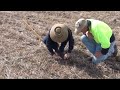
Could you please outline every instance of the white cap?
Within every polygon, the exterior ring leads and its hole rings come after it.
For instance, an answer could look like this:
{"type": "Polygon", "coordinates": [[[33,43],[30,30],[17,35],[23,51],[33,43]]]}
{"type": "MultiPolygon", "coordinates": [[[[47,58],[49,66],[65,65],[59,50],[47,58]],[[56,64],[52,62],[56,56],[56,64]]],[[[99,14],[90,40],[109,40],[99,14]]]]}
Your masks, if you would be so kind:
{"type": "Polygon", "coordinates": [[[80,33],[83,28],[87,25],[87,20],[86,20],[83,18],[79,19],[75,24],[75,34],[76,34],[80,33]]]}

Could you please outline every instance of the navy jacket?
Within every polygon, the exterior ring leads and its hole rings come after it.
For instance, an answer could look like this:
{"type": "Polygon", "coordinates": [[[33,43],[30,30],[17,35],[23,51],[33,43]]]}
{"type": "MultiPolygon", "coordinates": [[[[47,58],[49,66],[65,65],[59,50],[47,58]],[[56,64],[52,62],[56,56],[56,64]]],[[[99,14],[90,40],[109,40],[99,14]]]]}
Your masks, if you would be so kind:
{"type": "Polygon", "coordinates": [[[69,42],[68,53],[72,53],[71,52],[74,46],[74,39],[72,35],[72,33],[70,29],[68,29],[68,37],[66,41],[65,39],[64,43],[63,41],[59,47],[59,44],[58,43],[53,41],[50,37],[50,33],[48,33],[44,39],[43,40],[43,41],[46,45],[48,49],[51,54],[54,54],[53,49],[57,52],[58,51],[62,53],[64,52],[64,49],[67,43],[69,42]]]}

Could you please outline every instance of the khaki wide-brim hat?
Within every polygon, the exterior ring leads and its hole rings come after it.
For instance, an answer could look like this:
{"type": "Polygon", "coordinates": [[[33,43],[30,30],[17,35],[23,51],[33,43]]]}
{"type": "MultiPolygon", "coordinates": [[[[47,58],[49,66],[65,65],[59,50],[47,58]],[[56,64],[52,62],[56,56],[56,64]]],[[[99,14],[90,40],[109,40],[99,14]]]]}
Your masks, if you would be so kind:
{"type": "Polygon", "coordinates": [[[60,43],[65,41],[66,39],[67,41],[68,35],[68,27],[66,25],[62,24],[57,24],[53,25],[50,31],[50,38],[55,42],[59,42],[60,43]]]}
{"type": "Polygon", "coordinates": [[[73,33],[77,34],[80,33],[83,28],[87,25],[87,20],[83,18],[79,19],[75,24],[75,32],[73,33]]]}

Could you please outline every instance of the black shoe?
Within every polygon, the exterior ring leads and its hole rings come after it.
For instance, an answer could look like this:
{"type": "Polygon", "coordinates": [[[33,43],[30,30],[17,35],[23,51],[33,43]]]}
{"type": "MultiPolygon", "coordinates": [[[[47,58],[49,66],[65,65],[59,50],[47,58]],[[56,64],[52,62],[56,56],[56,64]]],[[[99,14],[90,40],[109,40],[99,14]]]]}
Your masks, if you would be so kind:
{"type": "Polygon", "coordinates": [[[118,52],[117,45],[115,45],[114,48],[115,52],[114,50],[113,57],[116,57],[118,52]]]}
{"type": "Polygon", "coordinates": [[[92,61],[92,58],[94,57],[89,57],[85,60],[92,61]]]}

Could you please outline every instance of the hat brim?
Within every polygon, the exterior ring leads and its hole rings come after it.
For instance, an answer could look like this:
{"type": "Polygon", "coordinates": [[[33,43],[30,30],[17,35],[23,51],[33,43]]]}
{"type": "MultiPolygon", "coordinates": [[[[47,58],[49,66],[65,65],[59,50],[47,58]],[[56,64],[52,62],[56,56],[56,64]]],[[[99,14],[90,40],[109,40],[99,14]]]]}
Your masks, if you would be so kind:
{"type": "Polygon", "coordinates": [[[74,33],[77,34],[78,34],[82,31],[76,28],[75,29],[74,33]]]}
{"type": "Polygon", "coordinates": [[[78,29],[76,27],[74,33],[77,34],[78,34],[78,29]]]}
{"type": "Polygon", "coordinates": [[[50,38],[55,42],[59,42],[60,43],[65,41],[66,39],[67,41],[68,35],[68,30],[67,26],[59,24],[58,24],[54,26],[53,26],[50,31],[50,38]],[[56,35],[55,31],[54,30],[57,26],[58,28],[58,26],[63,28],[62,32],[60,36],[56,35]]]}

